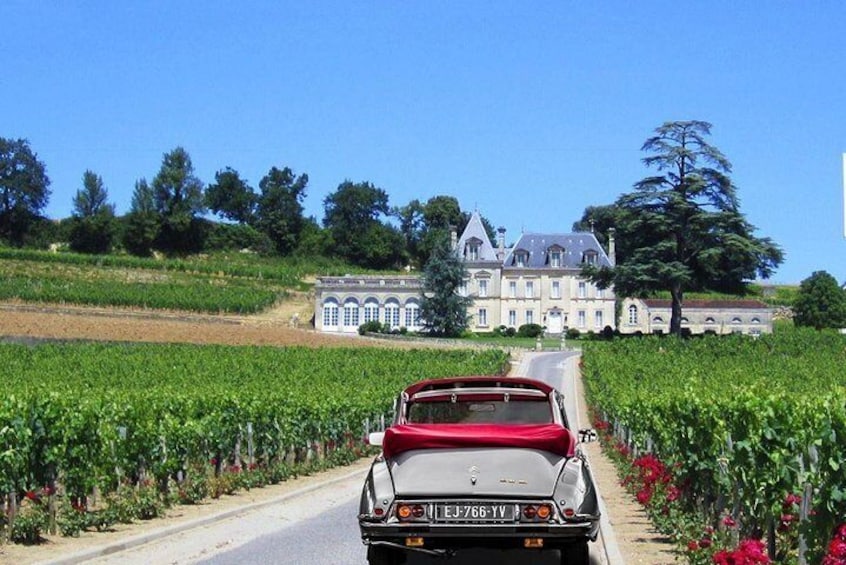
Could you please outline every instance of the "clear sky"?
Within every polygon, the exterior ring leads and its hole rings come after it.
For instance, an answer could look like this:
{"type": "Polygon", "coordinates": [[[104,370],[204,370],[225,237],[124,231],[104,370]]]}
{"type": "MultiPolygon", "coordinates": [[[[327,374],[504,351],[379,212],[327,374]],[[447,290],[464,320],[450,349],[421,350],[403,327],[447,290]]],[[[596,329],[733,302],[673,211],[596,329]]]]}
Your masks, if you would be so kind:
{"type": "Polygon", "coordinates": [[[128,211],[135,180],[155,177],[164,153],[179,145],[188,149],[200,180],[212,183],[215,172],[229,165],[255,186],[273,165],[309,174],[305,213],[323,219],[323,199],[345,180],[368,181],[385,190],[396,206],[438,195],[455,195],[464,210],[478,209],[513,242],[521,231],[568,232],[588,205],[609,204],[651,172],[641,164],[641,143],[664,121],[696,119],[713,123],[711,141],[731,160],[742,209],[760,236],[772,237],[788,254],[772,281],[792,284],[821,269],[846,282],[842,157],[846,149],[846,3],[840,1],[666,2],[510,2],[490,1],[316,2],[60,1],[0,1],[2,72],[0,76],[0,137],[27,138],[47,168],[52,194],[46,214],[54,219],[68,216],[86,168],[101,175],[119,214],[128,211]]]}

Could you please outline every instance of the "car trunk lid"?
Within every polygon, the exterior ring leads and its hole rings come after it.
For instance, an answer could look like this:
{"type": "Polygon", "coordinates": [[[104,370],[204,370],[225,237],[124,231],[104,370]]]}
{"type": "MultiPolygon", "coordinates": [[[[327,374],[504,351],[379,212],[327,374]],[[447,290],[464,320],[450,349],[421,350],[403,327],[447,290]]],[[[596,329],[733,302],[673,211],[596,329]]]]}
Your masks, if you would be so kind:
{"type": "Polygon", "coordinates": [[[448,448],[411,450],[400,453],[389,461],[397,497],[505,497],[524,498],[552,496],[557,479],[567,458],[546,451],[527,448],[448,448]]]}

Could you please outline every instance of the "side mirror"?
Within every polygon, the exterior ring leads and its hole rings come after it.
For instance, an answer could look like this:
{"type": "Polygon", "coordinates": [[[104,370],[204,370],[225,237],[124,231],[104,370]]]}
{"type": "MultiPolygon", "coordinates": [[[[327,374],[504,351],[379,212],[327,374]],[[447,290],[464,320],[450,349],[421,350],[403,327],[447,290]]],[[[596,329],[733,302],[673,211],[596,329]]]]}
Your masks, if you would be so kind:
{"type": "Polygon", "coordinates": [[[596,441],[598,437],[596,431],[592,429],[586,428],[584,429],[580,429],[578,433],[580,443],[590,443],[596,441]]]}
{"type": "Polygon", "coordinates": [[[383,441],[385,432],[371,432],[368,437],[368,444],[372,446],[382,446],[383,441]]]}

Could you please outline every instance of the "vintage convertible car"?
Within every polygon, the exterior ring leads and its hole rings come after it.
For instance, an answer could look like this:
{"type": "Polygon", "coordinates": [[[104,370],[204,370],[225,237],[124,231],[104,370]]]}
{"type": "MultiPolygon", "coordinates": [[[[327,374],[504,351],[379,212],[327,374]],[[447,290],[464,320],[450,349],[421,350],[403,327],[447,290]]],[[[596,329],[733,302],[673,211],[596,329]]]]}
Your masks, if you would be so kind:
{"type": "MultiPolygon", "coordinates": [[[[600,523],[597,496],[588,465],[578,448],[579,439],[569,427],[562,398],[554,388],[533,379],[500,377],[460,377],[419,382],[405,389],[396,400],[394,423],[383,432],[371,433],[369,443],[382,446],[382,453],[374,460],[362,492],[358,520],[370,565],[393,565],[404,562],[409,552],[416,551],[447,558],[463,548],[522,548],[533,551],[553,549],[560,552],[561,564],[588,564],[588,541],[595,541],[600,523]]],[[[593,434],[588,430],[581,430],[582,441],[593,434]]]]}

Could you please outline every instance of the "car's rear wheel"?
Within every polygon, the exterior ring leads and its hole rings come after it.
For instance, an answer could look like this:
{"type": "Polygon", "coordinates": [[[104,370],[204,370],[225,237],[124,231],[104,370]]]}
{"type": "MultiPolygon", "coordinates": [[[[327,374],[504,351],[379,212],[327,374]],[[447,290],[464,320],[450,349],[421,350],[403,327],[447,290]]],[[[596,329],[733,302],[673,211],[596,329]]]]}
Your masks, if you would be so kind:
{"type": "Polygon", "coordinates": [[[371,545],[368,545],[367,555],[368,565],[400,565],[406,562],[406,557],[405,552],[397,550],[391,547],[371,545]]]}
{"type": "Polygon", "coordinates": [[[589,556],[588,541],[580,541],[561,548],[561,565],[589,565],[589,556]]]}

